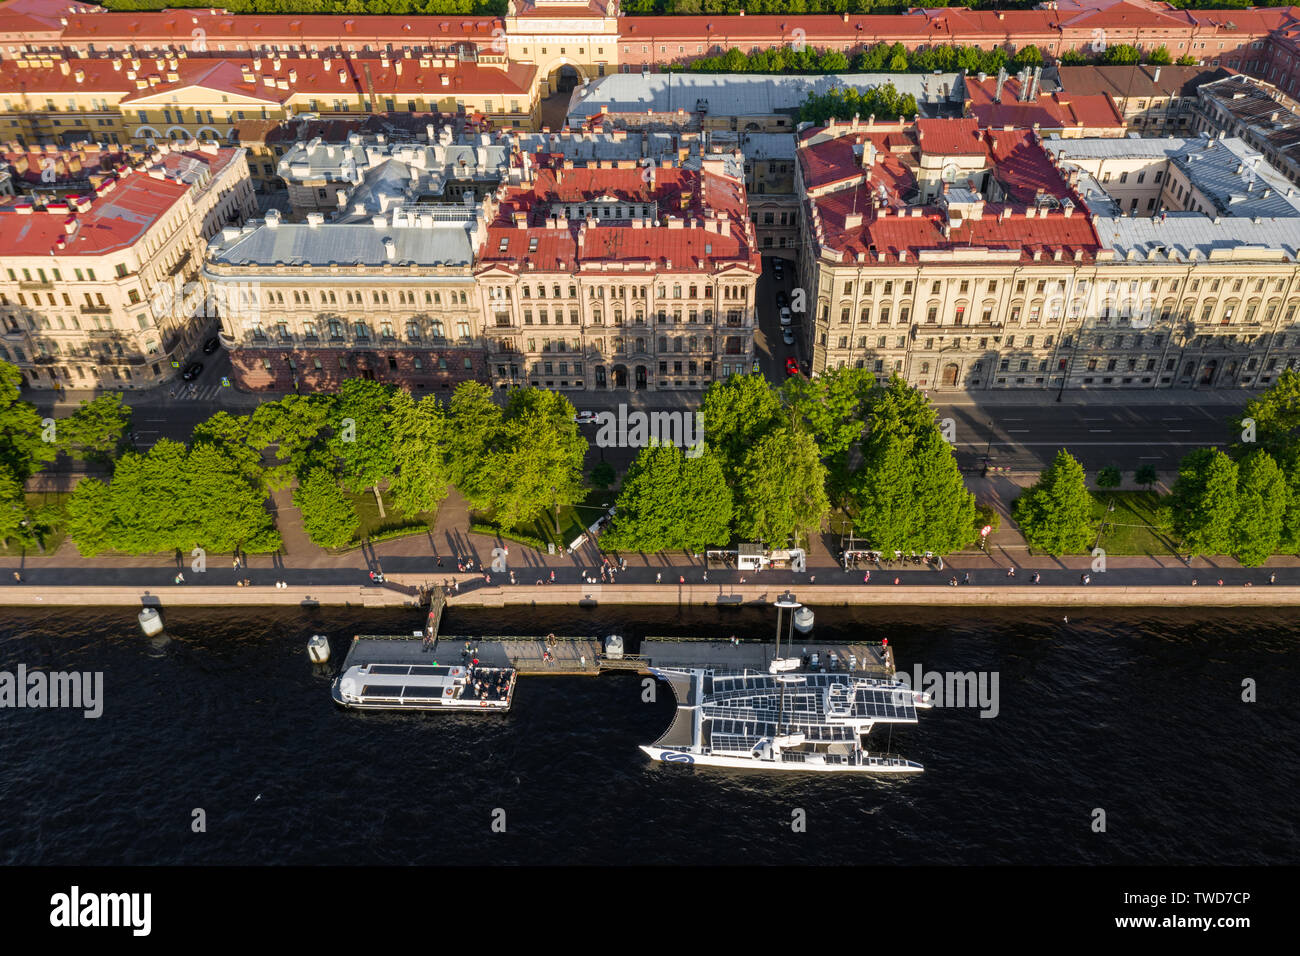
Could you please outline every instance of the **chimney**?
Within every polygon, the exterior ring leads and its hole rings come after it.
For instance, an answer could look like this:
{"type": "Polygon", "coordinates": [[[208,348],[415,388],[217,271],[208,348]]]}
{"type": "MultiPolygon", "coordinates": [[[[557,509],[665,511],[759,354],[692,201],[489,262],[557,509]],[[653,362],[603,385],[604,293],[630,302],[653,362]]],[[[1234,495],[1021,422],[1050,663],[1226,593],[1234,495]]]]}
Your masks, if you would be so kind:
{"type": "Polygon", "coordinates": [[[396,246],[394,240],[391,238],[385,238],[383,242],[386,259],[393,260],[396,258],[396,246]]]}

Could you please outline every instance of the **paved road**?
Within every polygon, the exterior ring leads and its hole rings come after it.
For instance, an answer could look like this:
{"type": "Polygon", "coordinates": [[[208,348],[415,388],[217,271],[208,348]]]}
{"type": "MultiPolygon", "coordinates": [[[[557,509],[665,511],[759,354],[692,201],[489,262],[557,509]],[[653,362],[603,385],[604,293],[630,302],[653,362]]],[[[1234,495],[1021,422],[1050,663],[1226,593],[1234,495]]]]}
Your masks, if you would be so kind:
{"type": "Polygon", "coordinates": [[[1161,471],[1176,470],[1180,458],[1195,448],[1229,443],[1229,419],[1243,407],[1248,396],[1240,395],[1240,404],[1211,406],[1167,403],[1135,405],[1087,405],[1046,403],[1038,406],[948,405],[939,400],[939,417],[953,419],[959,464],[966,469],[980,468],[987,451],[991,466],[1035,471],[1045,466],[1061,447],[1065,447],[1091,471],[1111,464],[1128,471],[1149,463],[1161,471]]]}

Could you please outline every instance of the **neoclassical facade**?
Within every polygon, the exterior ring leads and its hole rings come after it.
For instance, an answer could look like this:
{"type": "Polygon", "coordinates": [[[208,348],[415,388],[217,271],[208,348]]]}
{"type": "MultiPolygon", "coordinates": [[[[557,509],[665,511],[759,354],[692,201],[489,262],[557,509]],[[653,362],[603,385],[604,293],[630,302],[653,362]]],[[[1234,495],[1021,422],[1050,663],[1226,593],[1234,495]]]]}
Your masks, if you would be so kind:
{"type": "Polygon", "coordinates": [[[243,150],[193,143],[179,149],[163,148],[132,166],[122,166],[89,194],[49,200],[21,200],[0,210],[0,312],[3,323],[0,358],[18,365],[27,384],[36,388],[133,389],[154,387],[178,376],[176,369],[198,347],[216,320],[200,275],[207,240],[228,224],[239,223],[256,209],[243,150]]]}
{"type": "MultiPolygon", "coordinates": [[[[800,182],[805,189],[802,263],[812,315],[804,327],[816,371],[844,365],[903,375],[918,388],[1263,387],[1300,360],[1300,267],[1300,211],[1294,191],[1240,140],[1040,140],[1028,131],[981,131],[987,153],[984,171],[944,185],[926,201],[912,172],[925,166],[904,145],[907,129],[876,130],[843,125],[806,135],[801,145],[800,182]]],[[[940,149],[970,151],[969,145],[944,141],[940,149]]]]}

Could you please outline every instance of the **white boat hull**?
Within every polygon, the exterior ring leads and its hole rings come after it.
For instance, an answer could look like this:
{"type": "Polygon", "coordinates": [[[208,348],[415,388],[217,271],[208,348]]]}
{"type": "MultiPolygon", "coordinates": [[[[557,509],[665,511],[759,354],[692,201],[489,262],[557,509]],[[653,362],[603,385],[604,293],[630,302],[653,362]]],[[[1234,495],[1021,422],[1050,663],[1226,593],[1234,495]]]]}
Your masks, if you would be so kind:
{"type": "Polygon", "coordinates": [[[666,748],[650,745],[641,745],[641,749],[652,759],[667,763],[751,770],[835,773],[893,773],[898,774],[924,772],[921,764],[899,758],[867,757],[864,764],[830,763],[822,762],[820,754],[806,754],[804,760],[784,761],[714,753],[702,754],[680,749],[666,748]]]}

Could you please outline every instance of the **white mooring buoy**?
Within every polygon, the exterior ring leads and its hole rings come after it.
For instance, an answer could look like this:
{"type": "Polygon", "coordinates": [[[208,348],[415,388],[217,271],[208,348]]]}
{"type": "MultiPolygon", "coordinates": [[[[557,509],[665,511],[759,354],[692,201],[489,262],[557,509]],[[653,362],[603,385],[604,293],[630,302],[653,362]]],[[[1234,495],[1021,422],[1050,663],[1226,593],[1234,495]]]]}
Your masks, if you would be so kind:
{"type": "Polygon", "coordinates": [[[157,609],[152,607],[145,607],[139,612],[138,621],[145,635],[149,637],[153,637],[161,633],[164,627],[161,615],[157,609]]]}
{"type": "Polygon", "coordinates": [[[606,658],[613,660],[618,659],[622,659],[624,655],[624,642],[622,636],[616,634],[612,634],[605,637],[604,650],[606,658]]]}
{"type": "Polygon", "coordinates": [[[322,664],[329,662],[331,649],[327,636],[319,634],[311,636],[308,645],[309,655],[313,663],[322,664]]]}
{"type": "Polygon", "coordinates": [[[812,629],[814,622],[814,614],[808,607],[804,606],[795,611],[793,621],[795,629],[802,633],[806,634],[812,629]]]}

